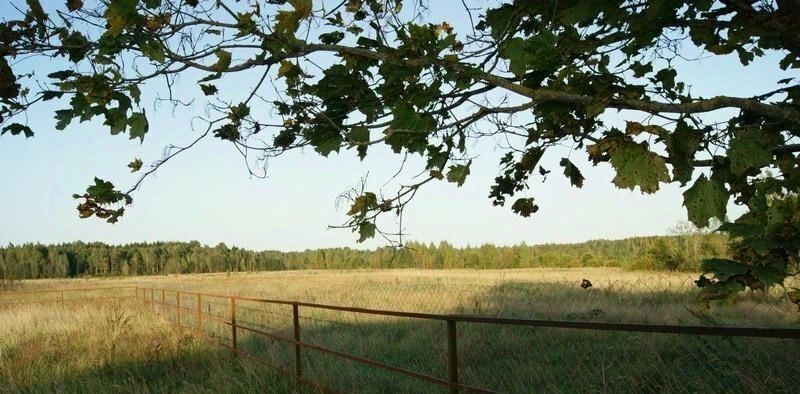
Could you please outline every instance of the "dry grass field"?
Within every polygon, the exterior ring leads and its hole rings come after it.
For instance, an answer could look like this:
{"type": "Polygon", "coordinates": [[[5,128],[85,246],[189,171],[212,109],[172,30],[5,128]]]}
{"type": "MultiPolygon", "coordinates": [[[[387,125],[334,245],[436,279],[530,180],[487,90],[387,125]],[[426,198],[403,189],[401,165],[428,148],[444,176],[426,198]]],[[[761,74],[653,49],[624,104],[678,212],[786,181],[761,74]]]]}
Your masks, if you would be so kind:
{"type": "MultiPolygon", "coordinates": [[[[800,328],[800,313],[777,290],[769,294],[743,294],[734,301],[705,308],[697,302],[694,275],[626,271],[609,268],[574,269],[463,270],[292,271],[245,274],[184,275],[111,279],[47,280],[23,282],[20,287],[26,290],[120,286],[124,285],[382,309],[523,318],[686,325],[722,325],[800,328]],[[589,279],[594,287],[581,289],[580,280],[589,279]]],[[[183,313],[181,331],[165,318],[176,318],[173,308],[157,308],[133,299],[123,302],[107,302],[97,306],[74,304],[13,305],[0,310],[0,391],[248,392],[285,392],[297,389],[265,366],[292,367],[294,354],[291,345],[240,332],[238,346],[254,358],[236,359],[225,349],[193,337],[194,316],[183,313]]],[[[461,380],[467,384],[504,392],[795,392],[800,385],[800,366],[790,360],[800,359],[800,344],[795,340],[708,337],[683,335],[496,326],[460,323],[458,333],[461,380]]],[[[300,308],[302,340],[434,376],[446,378],[445,333],[443,322],[300,308]]],[[[406,377],[306,350],[302,359],[305,376],[337,390],[348,392],[436,392],[435,388],[406,377]]],[[[291,307],[239,301],[236,320],[290,338],[292,330],[291,307]]],[[[229,309],[227,299],[203,299],[203,311],[226,319],[229,309]]],[[[203,326],[207,335],[229,344],[230,328],[208,320],[203,326]]],[[[32,300],[43,295],[0,299],[0,302],[32,300]]],[[[195,308],[193,296],[180,299],[183,306],[195,308]]],[[[166,302],[176,304],[175,293],[166,292],[166,302]]]]}

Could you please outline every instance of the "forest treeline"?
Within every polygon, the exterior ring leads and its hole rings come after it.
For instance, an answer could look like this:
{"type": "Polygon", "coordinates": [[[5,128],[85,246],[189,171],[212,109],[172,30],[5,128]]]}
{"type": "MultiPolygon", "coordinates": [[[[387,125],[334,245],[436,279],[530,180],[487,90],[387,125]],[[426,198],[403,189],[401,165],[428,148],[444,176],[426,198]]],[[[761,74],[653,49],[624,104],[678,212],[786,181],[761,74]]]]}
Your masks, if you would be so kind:
{"type": "Polygon", "coordinates": [[[52,245],[33,244],[11,245],[0,249],[0,277],[4,281],[24,279],[101,276],[156,275],[165,274],[312,269],[405,268],[478,268],[591,267],[608,266],[635,269],[675,270],[696,271],[702,258],[727,255],[727,237],[722,234],[691,233],[682,235],[637,237],[620,240],[597,240],[573,244],[556,244],[503,246],[485,245],[474,247],[457,248],[446,242],[428,244],[412,242],[400,249],[386,247],[372,250],[360,250],[348,248],[330,248],[298,252],[254,251],[224,245],[208,246],[195,242],[164,242],[117,245],[78,242],[52,245]]]}

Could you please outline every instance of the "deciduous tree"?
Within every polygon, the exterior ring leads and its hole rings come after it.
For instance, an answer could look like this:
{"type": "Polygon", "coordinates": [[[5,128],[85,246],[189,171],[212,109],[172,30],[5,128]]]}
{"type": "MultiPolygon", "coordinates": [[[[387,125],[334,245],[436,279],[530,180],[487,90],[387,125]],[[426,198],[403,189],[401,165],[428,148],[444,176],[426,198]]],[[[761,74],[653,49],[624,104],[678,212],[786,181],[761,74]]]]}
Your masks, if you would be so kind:
{"type": "MultiPolygon", "coordinates": [[[[499,137],[509,141],[489,197],[494,205],[507,205],[521,216],[533,216],[540,207],[525,192],[536,178],[562,172],[574,187],[583,186],[585,161],[614,168],[616,187],[653,193],[669,181],[686,187],[683,203],[693,224],[705,227],[711,217],[726,221],[721,228],[735,239],[733,259],[709,259],[703,267],[714,279],[702,281],[707,299],[724,297],[745,288],[758,289],[780,284],[797,270],[800,233],[798,138],[800,131],[800,86],[794,78],[779,81],[780,87],[743,96],[695,96],[683,81],[674,59],[690,57],[688,49],[701,49],[706,57],[735,54],[744,67],[769,53],[775,70],[800,68],[800,5],[794,0],[511,1],[476,9],[463,2],[431,2],[404,0],[350,0],[325,2],[308,0],[164,0],[66,1],[60,8],[44,9],[38,0],[28,0],[20,18],[0,23],[0,113],[3,133],[32,137],[34,132],[19,115],[42,103],[59,98],[66,104],[55,111],[58,129],[97,117],[112,133],[143,141],[150,129],[139,87],[162,83],[167,92],[177,75],[199,75],[197,93],[208,101],[207,125],[197,139],[217,138],[244,152],[257,152],[265,159],[307,146],[324,156],[350,149],[362,159],[378,144],[388,145],[397,156],[419,155],[427,161],[426,175],[390,194],[360,189],[347,196],[351,206],[345,226],[356,230],[360,241],[383,233],[375,219],[388,212],[400,213],[419,189],[430,182],[445,181],[461,186],[471,171],[467,139],[499,137]],[[14,60],[33,55],[53,58],[61,67],[45,77],[16,69],[14,60]],[[425,21],[424,7],[447,7],[469,19],[473,27],[457,32],[447,20],[425,21]],[[241,101],[225,102],[216,99],[232,88],[224,83],[231,74],[256,72],[241,101]],[[559,160],[561,169],[543,168],[540,160],[564,144],[575,151],[559,160]],[[731,222],[726,218],[728,201],[746,207],[747,213],[731,222]],[[624,127],[609,125],[604,116],[616,110],[628,121],[624,127]]],[[[143,171],[141,180],[125,191],[100,178],[80,195],[79,215],[117,222],[143,180],[192,145],[171,149],[166,157],[146,168],[138,158],[129,163],[132,171],[143,171]]]]}

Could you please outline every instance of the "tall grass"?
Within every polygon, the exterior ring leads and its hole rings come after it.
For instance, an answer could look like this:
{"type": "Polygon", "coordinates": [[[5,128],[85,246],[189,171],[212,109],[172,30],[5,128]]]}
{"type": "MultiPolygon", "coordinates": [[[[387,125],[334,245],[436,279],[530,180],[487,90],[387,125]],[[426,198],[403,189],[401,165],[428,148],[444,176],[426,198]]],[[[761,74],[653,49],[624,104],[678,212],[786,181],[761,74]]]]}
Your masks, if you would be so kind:
{"type": "MultiPolygon", "coordinates": [[[[131,284],[149,287],[397,310],[551,319],[704,325],[762,326],[800,328],[800,318],[793,304],[784,299],[781,292],[743,294],[729,303],[713,305],[710,310],[698,303],[692,274],[637,272],[606,268],[586,269],[536,269],[484,271],[462,270],[308,271],[249,274],[187,275],[106,280],[24,282],[24,289],[131,284]],[[589,279],[594,286],[586,290],[579,286],[582,279],[589,279]]],[[[458,325],[459,365],[463,383],[505,392],[795,392],[800,382],[800,365],[786,361],[800,358],[800,345],[794,340],[712,338],[700,336],[602,332],[559,329],[507,327],[463,323],[458,325]]],[[[301,337],[304,341],[443,378],[447,377],[444,323],[300,308],[301,337]]],[[[120,327],[146,321],[144,332],[159,332],[158,337],[189,336],[184,345],[179,339],[161,340],[165,349],[183,349],[159,353],[187,355],[159,368],[177,368],[206,387],[215,387],[202,371],[214,371],[240,385],[229,390],[244,391],[263,383],[248,378],[247,367],[273,365],[290,369],[294,366],[293,345],[238,331],[238,347],[255,357],[244,363],[236,361],[228,352],[192,338],[195,321],[193,312],[181,314],[182,332],[152,316],[177,317],[173,309],[132,304],[124,307],[136,316],[123,325],[124,317],[109,309],[79,325],[102,330],[112,336],[120,327]]],[[[396,374],[361,365],[306,349],[302,353],[304,376],[343,392],[437,392],[436,388],[396,374]]],[[[237,322],[287,337],[292,337],[291,307],[240,301],[237,305],[237,322]]],[[[147,365],[150,336],[131,345],[122,345],[104,354],[124,355],[135,365],[147,365]],[[123,350],[135,345],[140,350],[123,350]]],[[[226,320],[231,309],[227,298],[203,297],[202,311],[226,320]]],[[[211,338],[230,344],[230,327],[206,319],[203,330],[211,338]]],[[[95,373],[89,381],[110,384],[118,378],[99,378],[106,373],[100,361],[87,368],[95,373]]],[[[128,377],[138,383],[160,375],[145,368],[134,368],[128,377]]],[[[65,360],[71,353],[86,358],[87,348],[68,348],[56,359],[65,360]]],[[[163,391],[198,391],[197,387],[174,384],[163,391]]],[[[194,296],[183,296],[181,306],[196,309],[194,296]]],[[[36,311],[35,316],[61,313],[56,307],[36,311]]],[[[71,367],[73,379],[59,380],[76,382],[87,377],[71,367]]],[[[175,293],[165,292],[165,302],[176,305],[175,293]]],[[[9,329],[0,323],[0,336],[7,337],[9,329]]],[[[42,325],[27,331],[46,331],[42,325]]]]}
{"type": "Polygon", "coordinates": [[[30,392],[94,393],[111,392],[122,393],[209,392],[291,392],[293,385],[265,368],[242,363],[228,352],[212,344],[198,339],[186,331],[178,331],[136,300],[83,304],[16,305],[0,309],[0,393],[30,392]]]}

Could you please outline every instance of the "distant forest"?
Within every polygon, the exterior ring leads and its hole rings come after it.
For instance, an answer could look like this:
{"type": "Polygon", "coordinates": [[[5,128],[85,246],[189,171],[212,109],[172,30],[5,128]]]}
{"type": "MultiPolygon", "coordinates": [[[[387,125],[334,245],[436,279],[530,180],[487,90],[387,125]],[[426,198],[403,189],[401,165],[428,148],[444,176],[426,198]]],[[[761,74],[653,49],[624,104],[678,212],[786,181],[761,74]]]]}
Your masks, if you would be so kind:
{"type": "Polygon", "coordinates": [[[503,246],[485,245],[474,247],[456,248],[446,242],[426,244],[412,242],[400,249],[386,247],[373,250],[360,250],[348,248],[330,248],[298,252],[254,251],[224,245],[206,246],[196,242],[165,242],[118,245],[78,242],[54,245],[29,244],[8,246],[0,249],[0,277],[4,282],[25,279],[101,276],[156,275],[167,274],[312,269],[405,268],[476,268],[480,269],[548,267],[592,267],[607,266],[637,269],[697,271],[701,259],[712,256],[725,256],[727,252],[727,237],[722,234],[689,233],[685,235],[637,237],[620,240],[598,240],[572,244],[556,244],[503,246]]]}

